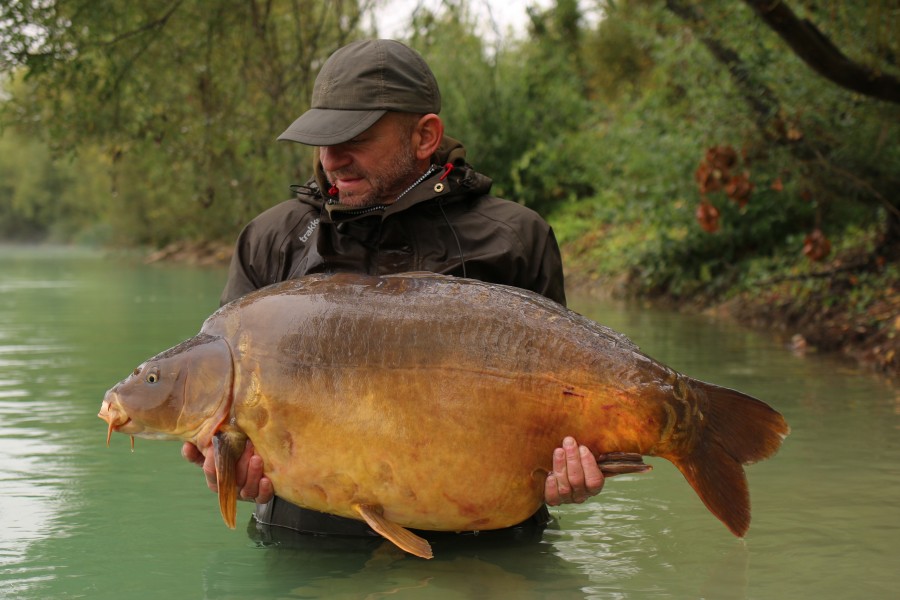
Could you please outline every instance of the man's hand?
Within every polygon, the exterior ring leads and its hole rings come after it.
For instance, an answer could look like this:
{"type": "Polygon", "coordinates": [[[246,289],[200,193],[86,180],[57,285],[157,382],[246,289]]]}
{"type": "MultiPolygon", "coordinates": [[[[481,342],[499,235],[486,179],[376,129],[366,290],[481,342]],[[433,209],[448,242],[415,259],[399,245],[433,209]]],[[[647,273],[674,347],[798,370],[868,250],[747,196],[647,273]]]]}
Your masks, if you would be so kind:
{"type": "MultiPolygon", "coordinates": [[[[553,456],[553,471],[548,475],[545,486],[545,502],[552,507],[566,503],[581,503],[600,492],[604,484],[604,478],[596,460],[587,448],[583,446],[579,447],[573,438],[567,437],[563,442],[563,447],[555,450],[553,456]]],[[[275,494],[271,481],[263,475],[263,465],[261,457],[254,452],[252,443],[248,441],[244,452],[238,462],[236,470],[239,497],[243,500],[265,503],[270,501],[275,494]]],[[[187,441],[182,448],[182,454],[185,459],[202,467],[210,490],[217,494],[218,490],[214,459],[210,446],[205,453],[187,441]]]]}
{"type": "MultiPolygon", "coordinates": [[[[269,502],[274,497],[274,490],[271,481],[263,475],[263,462],[260,456],[255,453],[252,442],[248,441],[244,451],[236,466],[238,497],[242,500],[251,501],[262,504],[269,502]]],[[[184,442],[182,449],[182,455],[186,460],[202,467],[208,487],[213,492],[218,493],[218,489],[214,458],[211,446],[207,447],[205,453],[189,442],[184,442]]]]}
{"type": "Polygon", "coordinates": [[[597,461],[587,447],[578,445],[573,437],[565,437],[562,448],[555,449],[553,456],[553,471],[548,474],[545,485],[545,503],[551,506],[555,506],[566,503],[581,503],[593,496],[600,493],[603,487],[605,478],[598,465],[597,461]]]}

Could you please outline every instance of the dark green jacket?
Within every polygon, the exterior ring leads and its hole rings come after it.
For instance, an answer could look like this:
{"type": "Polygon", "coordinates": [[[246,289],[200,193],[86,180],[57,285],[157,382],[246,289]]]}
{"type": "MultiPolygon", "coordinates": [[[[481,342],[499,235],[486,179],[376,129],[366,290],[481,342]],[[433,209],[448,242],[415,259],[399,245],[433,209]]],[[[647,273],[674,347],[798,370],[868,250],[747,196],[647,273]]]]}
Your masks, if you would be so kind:
{"type": "Polygon", "coordinates": [[[564,279],[559,249],[551,228],[537,213],[521,205],[489,195],[492,181],[465,163],[465,152],[460,143],[446,137],[434,160],[436,171],[392,205],[354,210],[326,198],[321,190],[327,186],[319,164],[317,177],[299,189],[298,198],[275,205],[249,223],[238,238],[221,302],[225,303],[267,285],[312,273],[351,271],[376,275],[413,271],[428,271],[477,279],[532,290],[565,305],[564,279]],[[446,163],[454,166],[447,172],[446,163]]]}
{"type": "MultiPolygon", "coordinates": [[[[391,205],[355,210],[330,200],[320,191],[329,187],[319,163],[316,177],[299,189],[298,198],[274,206],[251,221],[239,235],[221,302],[225,303],[270,284],[319,272],[362,272],[376,275],[415,271],[428,271],[477,279],[532,290],[565,305],[564,280],[558,244],[549,225],[535,212],[517,203],[490,196],[491,180],[480,174],[465,162],[465,151],[460,143],[446,137],[433,160],[435,171],[391,205]]],[[[257,505],[255,516],[257,534],[265,541],[294,532],[358,536],[375,535],[364,522],[302,509],[277,497],[267,505],[257,505]]],[[[521,526],[509,529],[515,535],[545,526],[550,517],[545,506],[521,526]]]]}

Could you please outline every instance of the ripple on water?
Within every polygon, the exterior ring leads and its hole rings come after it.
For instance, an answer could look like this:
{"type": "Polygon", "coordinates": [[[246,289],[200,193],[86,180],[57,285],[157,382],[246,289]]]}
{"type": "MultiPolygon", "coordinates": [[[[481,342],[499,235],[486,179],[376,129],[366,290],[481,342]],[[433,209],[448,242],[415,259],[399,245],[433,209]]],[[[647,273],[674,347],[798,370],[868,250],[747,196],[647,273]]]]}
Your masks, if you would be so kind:
{"type": "MultiPolygon", "coordinates": [[[[22,342],[29,328],[21,326],[7,327],[0,322],[0,455],[0,576],[5,594],[17,595],[55,577],[54,568],[29,558],[36,543],[49,537],[67,535],[59,521],[59,514],[65,504],[66,490],[74,473],[66,458],[69,451],[65,442],[65,424],[73,418],[70,393],[71,377],[66,372],[72,361],[70,347],[42,339],[32,343],[22,342]]],[[[2,288],[11,288],[8,281],[2,288]]]]}

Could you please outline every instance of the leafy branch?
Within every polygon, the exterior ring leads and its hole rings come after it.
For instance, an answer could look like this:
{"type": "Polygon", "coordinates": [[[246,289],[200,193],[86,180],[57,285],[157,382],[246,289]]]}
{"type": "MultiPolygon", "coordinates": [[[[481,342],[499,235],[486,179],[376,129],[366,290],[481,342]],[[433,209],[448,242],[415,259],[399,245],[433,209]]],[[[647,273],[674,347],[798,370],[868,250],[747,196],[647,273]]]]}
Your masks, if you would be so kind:
{"type": "Polygon", "coordinates": [[[765,23],[787,43],[795,54],[817,73],[842,87],[868,96],[895,103],[900,103],[900,80],[888,74],[869,68],[850,59],[809,20],[799,18],[784,0],[743,0],[765,23]]]}

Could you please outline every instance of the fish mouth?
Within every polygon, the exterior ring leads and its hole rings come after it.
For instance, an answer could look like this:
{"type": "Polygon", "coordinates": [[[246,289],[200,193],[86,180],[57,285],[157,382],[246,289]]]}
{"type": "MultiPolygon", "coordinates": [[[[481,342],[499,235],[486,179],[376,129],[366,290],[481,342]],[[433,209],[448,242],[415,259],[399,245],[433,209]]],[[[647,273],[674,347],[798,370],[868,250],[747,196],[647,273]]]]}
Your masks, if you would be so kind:
{"type": "Polygon", "coordinates": [[[115,431],[128,434],[133,434],[142,431],[142,428],[130,418],[118,402],[114,395],[112,399],[108,397],[103,400],[98,416],[108,423],[108,429],[106,442],[109,447],[111,435],[115,431]]]}

